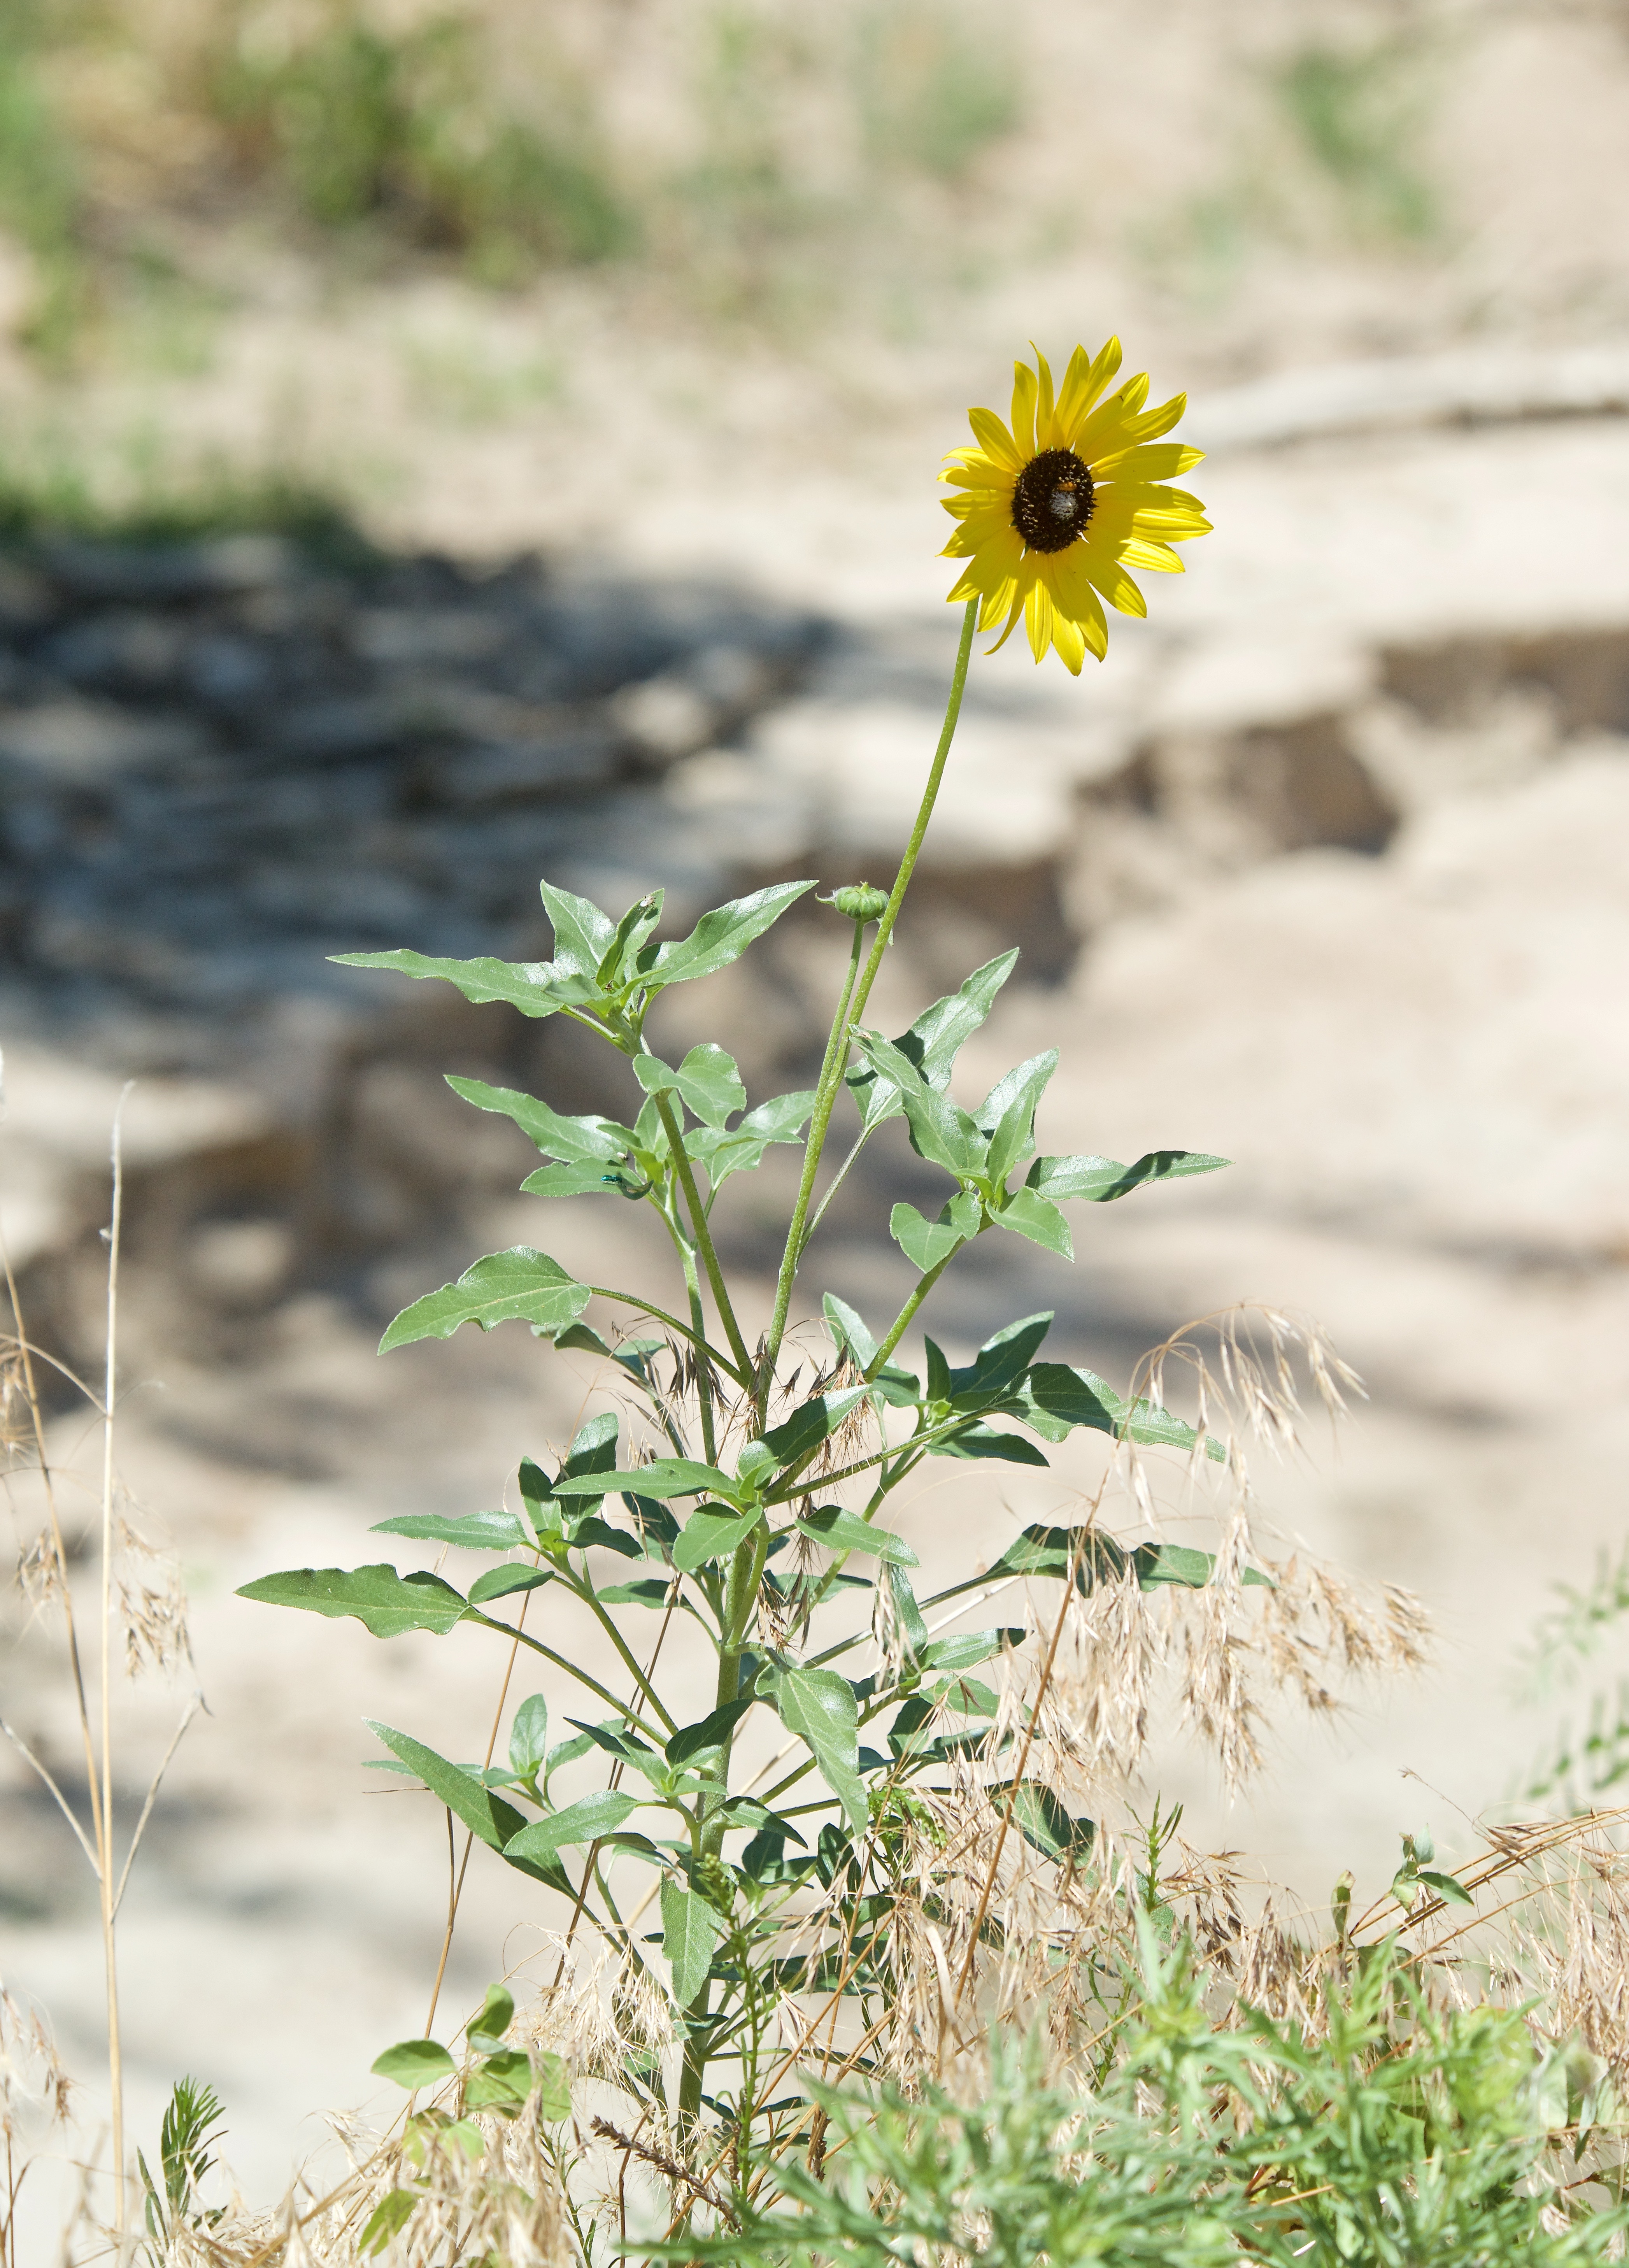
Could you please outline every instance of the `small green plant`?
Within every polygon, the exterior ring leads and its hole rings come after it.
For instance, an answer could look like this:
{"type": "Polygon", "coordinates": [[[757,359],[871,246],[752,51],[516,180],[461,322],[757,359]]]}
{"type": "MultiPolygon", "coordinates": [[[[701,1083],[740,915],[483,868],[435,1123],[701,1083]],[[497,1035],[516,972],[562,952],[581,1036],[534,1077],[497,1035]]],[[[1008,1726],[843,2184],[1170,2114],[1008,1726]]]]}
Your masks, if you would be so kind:
{"type": "Polygon", "coordinates": [[[212,2229],[225,2217],[225,2207],[203,2208],[199,2202],[198,2191],[215,2162],[210,2153],[224,2134],[222,2105],[211,2088],[187,2076],[175,2085],[161,2122],[159,2154],[162,2191],[154,2180],[143,2152],[137,2151],[137,2166],[145,2198],[144,2218],[150,2258],[157,2268],[184,2233],[212,2229]]]}

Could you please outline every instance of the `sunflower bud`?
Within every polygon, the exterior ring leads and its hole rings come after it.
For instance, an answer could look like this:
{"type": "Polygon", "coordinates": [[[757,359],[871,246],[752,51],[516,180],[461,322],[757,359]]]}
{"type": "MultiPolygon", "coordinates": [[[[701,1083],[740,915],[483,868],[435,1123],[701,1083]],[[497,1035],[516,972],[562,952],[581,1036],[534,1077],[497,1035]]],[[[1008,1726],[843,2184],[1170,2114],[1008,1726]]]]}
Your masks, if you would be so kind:
{"type": "Polygon", "coordinates": [[[880,919],[888,903],[888,895],[866,882],[839,888],[824,900],[846,917],[861,922],[872,922],[880,919]]]}

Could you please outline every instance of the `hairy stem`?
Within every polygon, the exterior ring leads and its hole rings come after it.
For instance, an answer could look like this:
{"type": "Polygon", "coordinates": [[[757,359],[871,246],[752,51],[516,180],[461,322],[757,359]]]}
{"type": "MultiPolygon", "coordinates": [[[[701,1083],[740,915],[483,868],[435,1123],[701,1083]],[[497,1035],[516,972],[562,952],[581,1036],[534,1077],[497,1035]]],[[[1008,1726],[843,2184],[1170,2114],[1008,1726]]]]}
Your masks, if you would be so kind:
{"type": "Polygon", "coordinates": [[[966,1246],[964,1239],[938,1263],[924,1274],[864,1373],[866,1381],[871,1381],[886,1363],[933,1286],[955,1256],[966,1246]]]}
{"type": "MultiPolygon", "coordinates": [[[[977,597],[967,605],[941,734],[913,827],[865,968],[841,1012],[828,1056],[829,1063],[835,1053],[837,1070],[814,1112],[806,1145],[801,1189],[812,1190],[846,1060],[851,1036],[866,1005],[927,832],[959,718],[980,602],[977,597]]],[[[778,1282],[775,1315],[759,1369],[759,1403],[762,1414],[789,1314],[792,1289],[802,1250],[795,1237],[803,1233],[800,1218],[788,1238],[778,1282]]],[[[807,1211],[807,1193],[800,1200],[807,1211]]]]}

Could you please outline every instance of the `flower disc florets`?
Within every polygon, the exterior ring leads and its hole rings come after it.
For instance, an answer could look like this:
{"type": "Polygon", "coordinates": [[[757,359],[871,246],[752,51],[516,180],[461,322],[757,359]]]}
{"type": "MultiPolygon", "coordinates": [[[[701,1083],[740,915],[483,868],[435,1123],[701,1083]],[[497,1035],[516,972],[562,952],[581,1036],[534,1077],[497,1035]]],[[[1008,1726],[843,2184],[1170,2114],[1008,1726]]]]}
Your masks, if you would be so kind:
{"type": "Polygon", "coordinates": [[[1014,490],[1012,523],[1030,549],[1044,553],[1061,551],[1084,534],[1093,509],[1094,485],[1089,469],[1072,450],[1050,448],[1032,458],[1019,476],[1014,490]]]}

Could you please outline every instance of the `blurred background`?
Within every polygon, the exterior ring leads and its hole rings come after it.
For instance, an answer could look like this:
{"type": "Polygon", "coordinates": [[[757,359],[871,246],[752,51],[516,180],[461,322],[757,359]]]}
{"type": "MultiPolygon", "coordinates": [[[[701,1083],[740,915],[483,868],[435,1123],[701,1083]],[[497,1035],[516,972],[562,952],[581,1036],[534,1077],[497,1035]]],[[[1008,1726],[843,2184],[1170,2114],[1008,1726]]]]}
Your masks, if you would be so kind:
{"type": "MultiPolygon", "coordinates": [[[[1171,1728],[1152,1774],[1194,1837],[1321,1908],[1341,1867],[1376,1889],[1423,1825],[1448,1858],[1510,1806],[1612,1800],[1629,1740],[1619,1689],[1629,1358],[1629,11],[1617,0],[493,0],[464,7],[0,0],[0,1204],[30,1329],[73,1365],[100,1364],[109,1123],[126,1079],[125,1578],[148,1653],[172,1654],[167,1558],[192,1597],[191,1653],[132,1684],[119,1778],[132,1812],[193,1684],[209,1701],[170,1771],[125,1912],[133,2117],[143,2133],[183,2068],[226,2097],[232,2162],[261,2197],[322,2141],[316,2110],[368,2100],[372,2055],[423,2020],[446,1904],[439,1817],[366,1789],[365,1712],[479,1750],[497,1698],[491,1665],[468,1636],[394,1643],[233,1600],[254,1573],[369,1557],[372,1520],[496,1504],[519,1458],[563,1439],[595,1381],[514,1334],[373,1357],[394,1308],[500,1242],[644,1265],[637,1220],[515,1197],[527,1145],[446,1094],[442,1070],[502,1077],[576,1108],[624,1104],[565,1034],[325,962],[347,948],[541,955],[540,873],[619,907],[660,882],[674,934],[720,898],[782,876],[887,880],[936,733],[955,636],[934,476],[972,401],[1004,406],[1014,354],[1119,335],[1160,397],[1183,388],[1215,529],[1079,684],[1012,648],[977,666],[936,833],[878,1004],[888,1030],[1008,942],[1024,954],[967,1079],[1059,1045],[1043,1143],[1124,1157],[1176,1144],[1231,1156],[1231,1172],[1080,1219],[1077,1266],[984,1252],[934,1326],[956,1352],[1020,1313],[1057,1307],[1056,1351],[1116,1379],[1182,1321],[1244,1296],[1317,1314],[1369,1388],[1351,1423],[1255,1477],[1268,1537],[1420,1594],[1440,1625],[1434,1664],[1412,1686],[1353,1684],[1336,1724],[1273,1719],[1264,1777],[1229,1803],[1171,1728]],[[1522,1666],[1550,1611],[1593,1658],[1541,1692],[1522,1666]]],[[[66,1830],[14,1755],[0,1764],[0,1974],[49,2012],[95,2123],[101,1997],[92,1892],[66,1830]]],[[[735,1046],[754,1101],[809,1079],[843,945],[812,906],[669,1016],[669,1036],[735,1046]]],[[[880,1314],[900,1284],[885,1212],[921,1167],[881,1145],[809,1258],[809,1310],[828,1285],[880,1314]]],[[[918,1548],[993,1559],[1017,1521],[1069,1514],[1081,1473],[942,1487],[918,1548]]],[[[8,1608],[4,1714],[50,1760],[73,1753],[55,1625],[22,1585],[8,1608]]],[[[458,2007],[549,1918],[475,1867],[450,1977],[458,2007]]],[[[98,1441],[67,1399],[51,1410],[53,1454],[92,1476],[69,1517],[92,1580],[98,1441]]],[[[773,1174],[728,1216],[739,1264],[769,1270],[773,1174]]],[[[18,1484],[14,1539],[26,1558],[40,1507],[18,1484]]],[[[1163,1516],[1204,1526],[1173,1476],[1163,1516]]]]}

